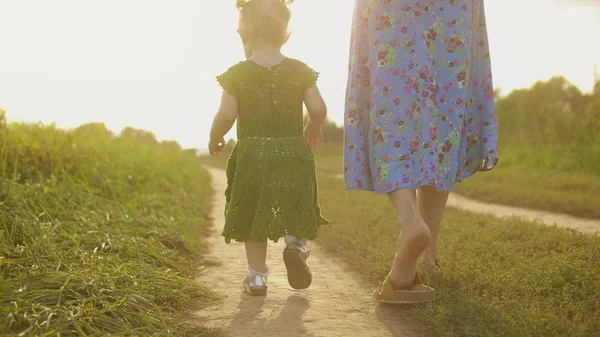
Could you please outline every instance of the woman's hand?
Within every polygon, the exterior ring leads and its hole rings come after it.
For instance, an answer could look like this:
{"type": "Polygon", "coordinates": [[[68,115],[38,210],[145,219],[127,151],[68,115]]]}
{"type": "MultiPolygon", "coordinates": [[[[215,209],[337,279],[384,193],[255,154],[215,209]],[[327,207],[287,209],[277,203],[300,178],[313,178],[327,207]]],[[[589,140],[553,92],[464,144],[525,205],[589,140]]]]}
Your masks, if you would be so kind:
{"type": "Polygon", "coordinates": [[[304,135],[309,145],[312,149],[314,149],[321,144],[323,139],[322,130],[321,126],[317,126],[310,121],[310,118],[304,129],[304,135]]]}
{"type": "Polygon", "coordinates": [[[483,159],[482,163],[479,168],[478,171],[484,172],[492,170],[495,166],[497,162],[490,163],[490,157],[483,159]]]}
{"type": "Polygon", "coordinates": [[[222,153],[223,152],[226,145],[225,139],[223,137],[221,140],[217,140],[217,141],[211,139],[209,142],[209,151],[212,156],[216,156],[222,153]]]}

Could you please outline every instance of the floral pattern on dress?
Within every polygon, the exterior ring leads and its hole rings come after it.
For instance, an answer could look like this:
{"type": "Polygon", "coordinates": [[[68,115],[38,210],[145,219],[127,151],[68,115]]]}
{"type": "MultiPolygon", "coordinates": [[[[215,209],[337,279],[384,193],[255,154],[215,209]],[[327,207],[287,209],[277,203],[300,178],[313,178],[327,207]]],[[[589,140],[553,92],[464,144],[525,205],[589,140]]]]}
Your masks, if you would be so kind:
{"type": "Polygon", "coordinates": [[[414,188],[430,184],[440,191],[453,189],[456,183],[474,174],[485,161],[490,169],[498,163],[498,137],[490,59],[483,0],[356,0],[352,31],[345,115],[344,170],[346,190],[368,190],[383,194],[401,188],[414,188]]]}

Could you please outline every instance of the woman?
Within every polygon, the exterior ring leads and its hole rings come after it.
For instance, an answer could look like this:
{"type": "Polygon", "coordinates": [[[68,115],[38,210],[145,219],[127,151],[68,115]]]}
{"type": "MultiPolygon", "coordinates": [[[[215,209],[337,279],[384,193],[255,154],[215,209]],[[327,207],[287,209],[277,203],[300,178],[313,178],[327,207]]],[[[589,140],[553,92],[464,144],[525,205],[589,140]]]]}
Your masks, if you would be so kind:
{"type": "Polygon", "coordinates": [[[422,285],[416,272],[418,258],[423,253],[426,264],[437,264],[437,236],[449,193],[456,184],[477,172],[493,169],[497,162],[497,126],[483,0],[356,0],[352,33],[345,119],[345,182],[347,190],[364,190],[387,194],[397,214],[397,220],[402,232],[397,241],[396,254],[391,270],[383,283],[374,293],[380,302],[409,303],[433,300],[437,296],[432,288],[422,285]]]}

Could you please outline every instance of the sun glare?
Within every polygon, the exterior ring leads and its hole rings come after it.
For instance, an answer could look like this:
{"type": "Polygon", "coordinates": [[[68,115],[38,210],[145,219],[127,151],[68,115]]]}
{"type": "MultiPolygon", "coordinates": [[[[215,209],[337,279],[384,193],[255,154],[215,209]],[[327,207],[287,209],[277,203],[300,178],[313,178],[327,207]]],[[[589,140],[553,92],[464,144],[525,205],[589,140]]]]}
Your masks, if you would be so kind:
{"type": "MultiPolygon", "coordinates": [[[[9,120],[56,122],[58,126],[71,127],[90,121],[101,121],[117,131],[129,124],[151,130],[161,139],[175,139],[185,146],[204,147],[211,119],[217,107],[220,90],[213,78],[244,57],[237,32],[237,13],[233,1],[219,1],[212,3],[210,12],[201,1],[159,2],[135,0],[126,2],[111,0],[95,3],[66,0],[48,2],[38,1],[0,1],[0,40],[3,44],[0,66],[0,105],[7,111],[9,120]]],[[[600,7],[577,5],[557,0],[490,0],[485,2],[495,84],[506,93],[558,75],[564,76],[584,91],[591,91],[594,79],[594,65],[600,64],[600,44],[592,42],[593,37],[600,36],[600,7]]],[[[319,86],[330,108],[330,117],[338,123],[343,122],[343,115],[353,0],[301,0],[292,4],[291,39],[284,49],[288,55],[302,60],[321,73],[319,86]]]]}

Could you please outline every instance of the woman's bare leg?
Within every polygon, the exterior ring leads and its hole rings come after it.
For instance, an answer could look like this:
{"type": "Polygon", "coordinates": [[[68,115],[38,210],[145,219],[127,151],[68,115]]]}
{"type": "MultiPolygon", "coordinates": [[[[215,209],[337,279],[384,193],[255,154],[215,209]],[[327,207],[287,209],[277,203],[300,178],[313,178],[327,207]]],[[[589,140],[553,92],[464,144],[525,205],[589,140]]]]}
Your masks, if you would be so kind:
{"type": "Polygon", "coordinates": [[[390,280],[395,289],[404,289],[412,285],[415,279],[418,258],[428,246],[430,239],[430,234],[429,229],[420,214],[417,203],[416,191],[412,189],[400,189],[387,194],[397,214],[397,219],[401,232],[397,240],[395,257],[393,265],[389,274],[390,280]]]}
{"type": "Polygon", "coordinates": [[[432,186],[424,186],[418,189],[418,203],[421,216],[427,225],[430,231],[430,242],[428,247],[424,253],[424,261],[430,265],[435,265],[437,260],[437,242],[438,234],[449,194],[449,191],[439,192],[432,186]]]}

